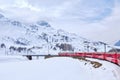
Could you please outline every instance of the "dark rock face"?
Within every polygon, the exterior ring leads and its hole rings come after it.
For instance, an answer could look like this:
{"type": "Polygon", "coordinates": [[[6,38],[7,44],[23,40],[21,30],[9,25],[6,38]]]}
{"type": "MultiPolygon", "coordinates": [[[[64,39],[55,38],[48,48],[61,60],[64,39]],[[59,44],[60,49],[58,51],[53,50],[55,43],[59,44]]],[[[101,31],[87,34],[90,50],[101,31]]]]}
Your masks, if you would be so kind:
{"type": "Polygon", "coordinates": [[[51,27],[49,23],[45,21],[40,21],[36,23],[41,26],[51,27]]]}
{"type": "Polygon", "coordinates": [[[2,48],[6,48],[5,44],[3,42],[0,46],[2,48]]]}
{"type": "Polygon", "coordinates": [[[18,38],[15,42],[17,44],[24,45],[24,46],[29,44],[29,41],[26,39],[22,38],[18,38]]]}
{"type": "Polygon", "coordinates": [[[15,26],[22,26],[22,24],[18,21],[12,21],[11,24],[15,26]]]}
{"type": "Polygon", "coordinates": [[[67,44],[56,44],[56,47],[59,47],[61,50],[66,51],[73,51],[74,50],[72,46],[73,45],[67,44]]]}

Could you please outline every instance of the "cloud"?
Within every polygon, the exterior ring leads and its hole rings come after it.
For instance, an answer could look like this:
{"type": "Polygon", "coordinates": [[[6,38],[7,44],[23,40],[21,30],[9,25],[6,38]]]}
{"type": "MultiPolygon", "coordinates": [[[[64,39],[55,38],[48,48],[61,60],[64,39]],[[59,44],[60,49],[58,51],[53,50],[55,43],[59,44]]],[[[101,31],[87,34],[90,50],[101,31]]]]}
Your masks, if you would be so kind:
{"type": "MultiPolygon", "coordinates": [[[[69,20],[63,20],[63,22],[57,21],[56,22],[54,26],[58,26],[57,27],[65,29],[66,31],[76,33],[80,35],[90,39],[93,40],[103,41],[111,44],[115,44],[113,43],[120,39],[119,35],[120,33],[119,34],[120,30],[120,21],[119,23],[120,19],[120,10],[119,12],[120,8],[120,2],[119,4],[117,0],[114,2],[112,2],[112,6],[110,5],[107,6],[107,9],[111,9],[110,13],[105,12],[104,14],[100,14],[102,15],[102,19],[99,20],[95,22],[93,20],[92,22],[92,19],[88,18],[88,16],[93,16],[93,17],[90,18],[94,18],[93,19],[99,17],[101,18],[101,16],[97,14],[96,10],[92,10],[95,11],[94,13],[89,15],[85,14],[86,19],[91,20],[91,21],[90,22],[89,22],[85,20],[82,21],[77,19],[69,20]],[[98,15],[97,17],[95,16],[92,15],[94,15],[96,15],[94,14],[98,15]],[[58,27],[60,26],[65,26],[63,27],[58,27]],[[105,15],[107,16],[104,16],[105,15]],[[60,25],[57,25],[58,24],[60,25]]],[[[102,9],[98,8],[98,10],[104,10],[104,8],[102,9]]],[[[102,5],[108,4],[106,3],[102,5]]],[[[86,12],[86,13],[90,13],[88,12],[90,11],[86,12]]]]}
{"type": "Polygon", "coordinates": [[[112,43],[119,39],[119,35],[118,35],[120,31],[119,24],[120,26],[119,20],[120,22],[120,0],[1,0],[0,3],[0,7],[3,11],[1,12],[4,13],[7,17],[11,18],[18,19],[24,22],[26,21],[31,22],[35,22],[35,21],[43,19],[48,21],[57,29],[63,29],[69,32],[75,33],[84,37],[95,40],[99,40],[104,41],[110,43],[112,43]],[[112,34],[112,38],[111,36],[112,34]]]}
{"type": "Polygon", "coordinates": [[[112,13],[107,17],[106,17],[103,19],[97,22],[92,23],[88,23],[82,24],[80,23],[83,28],[83,29],[77,27],[75,31],[76,32],[79,34],[80,32],[81,34],[79,35],[85,36],[90,39],[99,40],[112,44],[120,39],[119,34],[120,36],[120,21],[119,23],[120,19],[120,10],[119,12],[120,8],[120,3],[116,0],[115,4],[113,5],[115,5],[112,9],[112,13]]]}
{"type": "Polygon", "coordinates": [[[0,7],[1,11],[0,12],[4,14],[6,17],[11,18],[18,19],[24,22],[26,21],[27,22],[31,22],[36,21],[43,15],[39,15],[42,11],[43,9],[35,7],[30,4],[29,4],[27,0],[14,0],[11,2],[7,0],[3,0],[5,1],[0,1],[0,5],[1,3],[0,7]]]}
{"type": "MultiPolygon", "coordinates": [[[[93,22],[99,20],[100,20],[107,16],[111,13],[114,2],[114,0],[99,0],[101,1],[95,0],[75,0],[77,1],[71,0],[59,0],[61,1],[55,0],[43,0],[45,1],[41,0],[13,0],[11,3],[10,0],[3,0],[5,1],[0,1],[1,4],[4,4],[0,6],[1,7],[4,9],[10,10],[11,14],[11,8],[13,12],[18,11],[21,7],[21,9],[27,8],[31,11],[35,11],[35,13],[39,13],[38,17],[39,16],[42,16],[47,17],[53,19],[58,19],[62,20],[66,19],[64,20],[76,19],[89,22],[93,22]],[[13,11],[13,7],[14,9],[14,11],[13,11]],[[94,3],[91,3],[92,2],[94,3]],[[18,10],[17,9],[18,7],[18,10]]],[[[28,10],[27,11],[28,13],[28,10]]]]}
{"type": "Polygon", "coordinates": [[[119,12],[120,8],[120,3],[116,2],[116,6],[115,6],[111,15],[112,16],[110,16],[107,18],[106,18],[102,21],[101,22],[102,25],[107,28],[104,33],[103,38],[104,36],[106,40],[109,39],[109,41],[114,42],[119,40],[120,39],[119,34],[120,36],[120,21],[119,23],[120,19],[120,10],[119,12]]]}
{"type": "Polygon", "coordinates": [[[84,0],[77,2],[74,4],[72,3],[73,6],[72,7],[68,7],[68,9],[64,12],[66,13],[65,16],[77,18],[76,19],[87,21],[90,22],[103,19],[103,18],[107,16],[111,13],[112,9],[110,8],[112,8],[114,3],[113,0],[110,0],[109,4],[105,4],[109,1],[105,0],[99,0],[101,1],[95,0],[84,0]]]}

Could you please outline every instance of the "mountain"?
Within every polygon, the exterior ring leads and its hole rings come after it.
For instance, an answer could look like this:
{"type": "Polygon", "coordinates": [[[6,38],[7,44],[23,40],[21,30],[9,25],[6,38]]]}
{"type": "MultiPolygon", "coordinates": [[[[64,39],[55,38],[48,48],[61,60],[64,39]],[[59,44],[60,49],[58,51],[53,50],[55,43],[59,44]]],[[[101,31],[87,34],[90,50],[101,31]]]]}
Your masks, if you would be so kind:
{"type": "Polygon", "coordinates": [[[52,27],[47,21],[43,20],[38,21],[34,23],[24,23],[21,21],[10,19],[6,18],[3,14],[0,14],[0,49],[4,50],[6,54],[13,54],[29,53],[36,54],[45,53],[49,54],[48,53],[52,54],[57,53],[63,51],[69,51],[73,52],[80,51],[82,52],[91,51],[91,52],[102,51],[103,53],[105,44],[103,42],[97,41],[92,41],[82,37],[75,34],[69,33],[63,30],[57,30],[52,27]]]}
{"type": "Polygon", "coordinates": [[[115,46],[120,46],[120,39],[119,41],[115,43],[115,46]]]}

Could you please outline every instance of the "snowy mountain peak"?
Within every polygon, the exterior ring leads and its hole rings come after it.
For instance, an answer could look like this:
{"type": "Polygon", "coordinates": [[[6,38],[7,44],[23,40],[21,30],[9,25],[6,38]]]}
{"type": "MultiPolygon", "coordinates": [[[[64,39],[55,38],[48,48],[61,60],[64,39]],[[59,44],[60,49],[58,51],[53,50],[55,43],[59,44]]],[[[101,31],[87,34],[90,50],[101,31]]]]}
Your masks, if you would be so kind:
{"type": "MultiPolygon", "coordinates": [[[[0,26],[3,26],[1,27],[0,28],[0,45],[3,44],[5,45],[7,49],[6,50],[9,54],[12,50],[13,52],[11,53],[18,53],[22,51],[24,51],[24,53],[28,53],[28,50],[33,53],[37,53],[39,54],[42,50],[42,53],[46,51],[48,52],[47,50],[51,51],[55,53],[57,53],[61,51],[79,51],[83,52],[90,51],[94,52],[99,51],[104,51],[104,44],[103,44],[99,42],[91,41],[85,38],[79,36],[75,34],[69,33],[65,31],[60,29],[61,30],[56,30],[46,21],[42,20],[35,23],[26,24],[21,22],[21,21],[14,20],[12,19],[4,18],[0,20],[0,26]],[[38,49],[36,50],[34,52],[34,49],[38,49]],[[38,50],[39,52],[35,52],[38,50]],[[20,48],[21,50],[21,51],[19,50],[20,48]]],[[[2,15],[1,16],[2,18],[2,15]]]]}

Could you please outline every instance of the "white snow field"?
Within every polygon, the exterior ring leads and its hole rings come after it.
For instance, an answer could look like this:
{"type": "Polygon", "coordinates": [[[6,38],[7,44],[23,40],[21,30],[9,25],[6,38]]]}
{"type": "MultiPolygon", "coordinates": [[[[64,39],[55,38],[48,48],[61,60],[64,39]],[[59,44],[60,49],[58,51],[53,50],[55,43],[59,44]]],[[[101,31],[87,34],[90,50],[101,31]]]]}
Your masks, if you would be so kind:
{"type": "Polygon", "coordinates": [[[41,58],[37,60],[33,60],[29,61],[24,57],[17,57],[17,58],[10,56],[11,57],[7,56],[5,57],[3,56],[1,56],[0,58],[0,80],[120,80],[120,67],[116,65],[109,62],[98,60],[94,60],[102,63],[102,66],[98,68],[94,68],[89,62],[85,65],[86,62],[85,61],[81,61],[77,59],[63,57],[61,58],[56,57],[56,58],[45,59],[41,58]],[[8,59],[5,63],[5,61],[3,63],[3,59],[1,62],[1,59],[4,57],[4,60],[6,59],[5,58],[8,59]],[[11,60],[12,58],[12,62],[11,60]]]}

